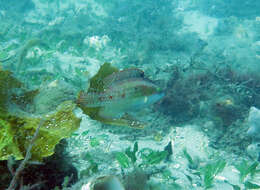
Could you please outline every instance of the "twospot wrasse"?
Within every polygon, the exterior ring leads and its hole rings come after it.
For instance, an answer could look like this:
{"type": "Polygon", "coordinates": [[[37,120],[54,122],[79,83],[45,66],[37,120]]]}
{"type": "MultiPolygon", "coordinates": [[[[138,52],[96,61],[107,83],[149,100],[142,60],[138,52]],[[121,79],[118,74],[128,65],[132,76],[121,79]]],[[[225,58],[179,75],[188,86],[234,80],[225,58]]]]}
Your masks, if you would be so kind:
{"type": "Polygon", "coordinates": [[[126,69],[121,71],[112,73],[103,79],[102,81],[104,89],[102,92],[95,92],[95,89],[90,92],[80,92],[78,99],[78,104],[88,108],[99,108],[98,115],[103,118],[108,119],[116,119],[120,118],[125,114],[130,112],[142,110],[143,108],[152,104],[161,99],[165,95],[160,88],[150,80],[144,77],[143,71],[136,69],[126,69]]]}

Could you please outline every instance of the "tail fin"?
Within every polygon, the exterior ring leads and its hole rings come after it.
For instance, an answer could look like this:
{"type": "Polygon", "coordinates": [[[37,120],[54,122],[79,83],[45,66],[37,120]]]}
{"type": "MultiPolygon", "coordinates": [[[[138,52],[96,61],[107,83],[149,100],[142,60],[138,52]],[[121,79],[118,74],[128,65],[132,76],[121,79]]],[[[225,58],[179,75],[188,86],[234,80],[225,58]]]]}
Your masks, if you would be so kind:
{"type": "Polygon", "coordinates": [[[78,94],[76,101],[76,104],[79,105],[83,103],[84,91],[80,91],[78,94]]]}

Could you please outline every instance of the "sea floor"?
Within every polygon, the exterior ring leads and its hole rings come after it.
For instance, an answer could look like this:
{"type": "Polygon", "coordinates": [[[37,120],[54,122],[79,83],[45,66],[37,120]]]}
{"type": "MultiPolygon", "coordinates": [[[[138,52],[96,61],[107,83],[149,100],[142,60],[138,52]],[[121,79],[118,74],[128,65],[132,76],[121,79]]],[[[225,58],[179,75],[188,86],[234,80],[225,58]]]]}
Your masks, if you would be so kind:
{"type": "MultiPolygon", "coordinates": [[[[63,153],[72,166],[76,169],[78,177],[77,182],[69,185],[63,184],[63,189],[92,190],[87,184],[95,183],[100,176],[117,176],[123,184],[126,190],[210,189],[215,190],[260,189],[259,156],[259,143],[247,134],[249,128],[248,117],[251,106],[260,108],[260,63],[260,14],[254,11],[245,10],[241,12],[220,10],[238,6],[233,2],[214,3],[209,1],[183,0],[142,1],[124,0],[125,1],[79,0],[53,1],[31,0],[15,3],[4,1],[0,6],[0,69],[8,70],[31,91],[37,89],[38,93],[32,102],[24,107],[10,106],[12,113],[29,115],[35,117],[51,113],[64,101],[74,100],[80,90],[87,90],[90,80],[104,63],[108,62],[118,69],[122,69],[134,67],[143,70],[146,76],[164,89],[165,97],[154,105],[140,110],[136,115],[148,124],[143,130],[107,125],[95,120],[84,114],[79,107],[73,111],[81,119],[80,127],[66,140],[67,144],[63,153]],[[13,6],[15,11],[9,9],[13,6]]],[[[255,3],[251,8],[252,10],[259,5],[255,3]]],[[[16,90],[17,95],[21,92],[16,90]]]]}

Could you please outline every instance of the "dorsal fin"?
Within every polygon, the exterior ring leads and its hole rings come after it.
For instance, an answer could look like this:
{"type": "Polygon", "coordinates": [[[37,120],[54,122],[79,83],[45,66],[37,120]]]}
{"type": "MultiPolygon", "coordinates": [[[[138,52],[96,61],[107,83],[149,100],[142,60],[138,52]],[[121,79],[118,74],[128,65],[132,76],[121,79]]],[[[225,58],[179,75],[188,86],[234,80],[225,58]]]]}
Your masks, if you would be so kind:
{"type": "Polygon", "coordinates": [[[104,90],[104,86],[103,82],[105,78],[116,72],[118,72],[118,69],[114,67],[112,67],[110,63],[104,63],[100,68],[97,74],[93,76],[90,80],[90,84],[88,90],[88,92],[93,92],[97,93],[105,91],[104,90]]]}
{"type": "Polygon", "coordinates": [[[109,87],[115,83],[116,83],[123,80],[134,78],[143,78],[144,76],[144,72],[142,70],[135,68],[131,68],[129,69],[125,69],[118,72],[115,72],[108,76],[103,79],[104,87],[104,88],[108,88],[109,87]]]}

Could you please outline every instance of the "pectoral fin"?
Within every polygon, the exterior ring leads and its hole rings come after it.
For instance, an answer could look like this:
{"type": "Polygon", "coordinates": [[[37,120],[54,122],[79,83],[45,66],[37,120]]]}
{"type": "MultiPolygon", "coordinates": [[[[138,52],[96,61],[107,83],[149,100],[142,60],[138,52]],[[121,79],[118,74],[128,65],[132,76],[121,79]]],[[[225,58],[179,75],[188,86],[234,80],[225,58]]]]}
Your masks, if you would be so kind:
{"type": "Polygon", "coordinates": [[[116,111],[110,107],[105,107],[100,109],[99,114],[100,120],[104,123],[112,125],[122,126],[131,127],[129,128],[143,129],[145,126],[145,124],[135,119],[129,115],[121,112],[116,111]]]}

